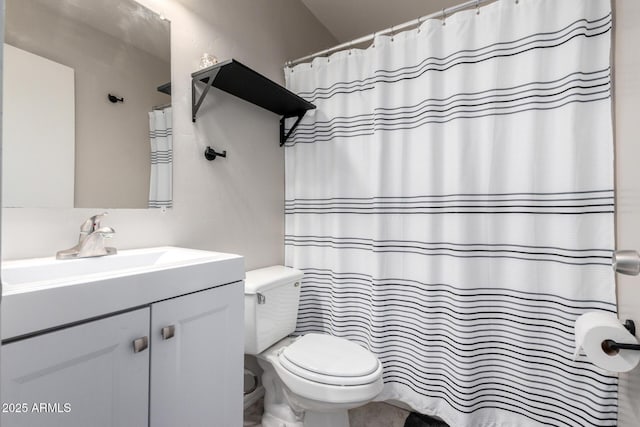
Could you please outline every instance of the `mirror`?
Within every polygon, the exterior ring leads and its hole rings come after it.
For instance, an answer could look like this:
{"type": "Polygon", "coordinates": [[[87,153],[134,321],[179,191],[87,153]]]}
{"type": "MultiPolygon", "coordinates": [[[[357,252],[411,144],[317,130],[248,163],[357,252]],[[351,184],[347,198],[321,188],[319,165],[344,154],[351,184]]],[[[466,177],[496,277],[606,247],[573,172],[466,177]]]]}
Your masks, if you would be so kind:
{"type": "Polygon", "coordinates": [[[6,0],[4,59],[2,149],[2,195],[3,207],[105,208],[171,207],[172,132],[170,82],[170,22],[132,0],[6,0]]]}

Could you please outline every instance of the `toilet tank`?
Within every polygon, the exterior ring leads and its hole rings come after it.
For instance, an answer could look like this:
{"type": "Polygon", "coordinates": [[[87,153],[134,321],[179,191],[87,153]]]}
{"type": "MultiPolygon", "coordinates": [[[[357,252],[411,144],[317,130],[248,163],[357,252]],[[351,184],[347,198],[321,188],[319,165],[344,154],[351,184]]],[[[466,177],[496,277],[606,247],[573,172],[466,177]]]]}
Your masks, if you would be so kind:
{"type": "Polygon", "coordinates": [[[246,272],[245,284],[245,354],[254,355],[260,353],[278,341],[292,333],[295,329],[296,324],[300,291],[300,282],[303,276],[302,272],[292,268],[281,266],[272,266],[246,272]]]}

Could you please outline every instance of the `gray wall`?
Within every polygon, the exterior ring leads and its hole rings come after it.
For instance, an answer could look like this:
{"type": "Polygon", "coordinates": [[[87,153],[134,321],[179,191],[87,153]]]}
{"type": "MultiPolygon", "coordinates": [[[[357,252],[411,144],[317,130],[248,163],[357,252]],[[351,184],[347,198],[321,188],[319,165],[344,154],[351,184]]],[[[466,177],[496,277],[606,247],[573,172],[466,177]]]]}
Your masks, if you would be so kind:
{"type": "MultiPolygon", "coordinates": [[[[117,234],[112,244],[121,249],[165,245],[173,245],[236,253],[246,256],[246,267],[250,269],[283,262],[284,198],[284,152],[279,146],[279,118],[275,115],[217,90],[209,94],[199,114],[197,123],[191,124],[191,73],[197,69],[202,53],[208,52],[222,59],[235,58],[278,82],[283,83],[282,65],[285,61],[333,45],[336,41],[297,0],[271,0],[267,2],[250,0],[211,0],[198,3],[188,0],[190,9],[175,1],[144,0],[139,2],[171,20],[172,80],[174,116],[174,207],[165,213],[156,210],[111,209],[103,224],[115,227],[117,234]],[[201,155],[207,145],[227,151],[229,157],[209,162],[201,155]],[[200,10],[204,4],[208,12],[200,10]]],[[[87,217],[95,213],[96,209],[4,209],[2,217],[2,258],[11,259],[54,255],[57,250],[69,247],[76,243],[79,225],[87,217]]],[[[118,174],[117,163],[112,170],[118,174]]]]}
{"type": "MultiPolygon", "coordinates": [[[[640,3],[636,0],[615,0],[613,4],[614,8],[614,92],[616,171],[616,229],[617,249],[640,249],[640,169],[638,165],[640,161],[640,122],[638,118],[640,103],[640,50],[637,45],[640,38],[640,3]]],[[[640,366],[627,373],[619,375],[619,413],[618,426],[623,427],[635,427],[640,425],[640,366]]],[[[636,323],[640,321],[640,278],[627,276],[617,275],[618,310],[620,319],[634,319],[636,323]]]]}

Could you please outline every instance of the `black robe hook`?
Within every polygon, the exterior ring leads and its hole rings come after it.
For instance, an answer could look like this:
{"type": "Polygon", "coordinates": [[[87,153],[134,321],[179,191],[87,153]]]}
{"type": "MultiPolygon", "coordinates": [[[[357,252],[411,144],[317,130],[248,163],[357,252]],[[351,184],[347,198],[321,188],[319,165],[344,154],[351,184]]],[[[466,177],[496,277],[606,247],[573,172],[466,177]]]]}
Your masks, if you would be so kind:
{"type": "Polygon", "coordinates": [[[108,96],[109,101],[113,103],[122,102],[124,102],[124,98],[118,98],[118,97],[113,95],[109,93],[108,96]]]}
{"type": "Polygon", "coordinates": [[[220,153],[215,151],[214,149],[209,146],[206,147],[204,154],[205,158],[210,161],[214,160],[217,156],[221,157],[226,158],[226,150],[220,153]]]}

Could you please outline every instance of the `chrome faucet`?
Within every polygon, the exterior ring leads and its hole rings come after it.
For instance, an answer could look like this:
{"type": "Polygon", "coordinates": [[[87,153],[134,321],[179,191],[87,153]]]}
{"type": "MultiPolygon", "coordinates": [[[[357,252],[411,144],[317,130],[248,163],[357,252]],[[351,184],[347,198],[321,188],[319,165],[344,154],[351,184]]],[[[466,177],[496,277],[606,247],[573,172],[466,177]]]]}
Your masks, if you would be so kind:
{"type": "Polygon", "coordinates": [[[57,252],[56,259],[68,259],[103,256],[117,254],[116,248],[110,247],[105,247],[105,239],[109,239],[115,234],[115,230],[110,227],[105,227],[101,226],[101,218],[107,214],[106,212],[101,214],[95,215],[86,220],[81,226],[78,244],[71,248],[57,252]]]}

